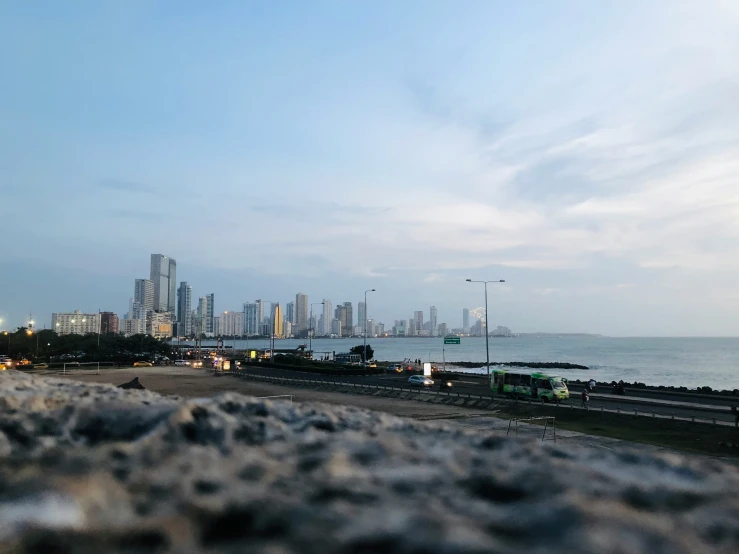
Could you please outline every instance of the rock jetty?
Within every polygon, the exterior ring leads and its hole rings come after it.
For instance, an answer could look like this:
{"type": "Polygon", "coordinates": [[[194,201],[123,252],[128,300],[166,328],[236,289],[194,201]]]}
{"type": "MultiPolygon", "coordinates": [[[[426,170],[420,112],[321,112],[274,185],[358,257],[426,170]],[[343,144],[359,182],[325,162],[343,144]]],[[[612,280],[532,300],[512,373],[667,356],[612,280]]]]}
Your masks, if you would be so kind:
{"type": "Polygon", "coordinates": [[[733,553],[739,551],[739,472],[731,465],[673,455],[652,455],[540,443],[414,421],[356,408],[268,401],[229,393],[205,400],[164,397],[148,391],[33,377],[12,371],[0,372],[0,551],[86,553],[109,552],[313,553],[420,552],[436,554],[590,552],[663,554],[733,553]]]}

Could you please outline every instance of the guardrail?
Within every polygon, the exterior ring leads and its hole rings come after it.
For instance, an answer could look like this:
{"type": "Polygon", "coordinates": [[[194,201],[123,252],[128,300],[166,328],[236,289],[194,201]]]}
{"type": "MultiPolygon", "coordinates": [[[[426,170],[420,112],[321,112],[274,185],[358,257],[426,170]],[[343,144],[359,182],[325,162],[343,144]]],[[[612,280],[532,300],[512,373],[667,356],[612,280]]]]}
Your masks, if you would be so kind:
{"type": "MultiPolygon", "coordinates": [[[[364,389],[374,389],[382,391],[396,391],[407,394],[432,395],[469,400],[487,401],[491,403],[515,405],[521,404],[538,405],[545,408],[590,411],[620,415],[631,415],[631,412],[619,409],[594,408],[577,406],[572,402],[566,403],[547,403],[529,400],[522,400],[449,392],[384,385],[373,385],[326,379],[274,376],[255,373],[241,370],[226,372],[236,377],[265,381],[285,385],[295,383],[303,383],[311,385],[341,387],[351,390],[364,389]]],[[[635,409],[633,415],[639,417],[651,417],[655,419],[664,419],[702,424],[732,426],[736,425],[730,421],[722,421],[715,418],[705,419],[697,418],[693,415],[689,417],[677,416],[673,413],[665,414],[658,414],[654,411],[647,411],[635,409]]],[[[699,407],[696,411],[718,411],[699,407]]]]}

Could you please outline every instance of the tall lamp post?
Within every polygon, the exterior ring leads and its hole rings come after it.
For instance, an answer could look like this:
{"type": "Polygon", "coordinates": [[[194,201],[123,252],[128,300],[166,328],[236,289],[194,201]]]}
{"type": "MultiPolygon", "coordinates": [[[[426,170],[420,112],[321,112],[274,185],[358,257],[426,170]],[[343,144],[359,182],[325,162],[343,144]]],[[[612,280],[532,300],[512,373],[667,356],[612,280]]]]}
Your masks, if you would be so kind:
{"type": "Polygon", "coordinates": [[[467,282],[476,283],[483,283],[485,291],[485,327],[486,349],[486,361],[488,380],[490,376],[489,346],[489,340],[488,317],[488,311],[487,288],[487,283],[505,283],[505,280],[500,280],[486,281],[478,280],[466,279],[467,282]]]}
{"type": "Polygon", "coordinates": [[[363,349],[363,365],[366,369],[367,363],[366,341],[367,337],[367,317],[368,313],[367,306],[367,292],[376,292],[376,289],[369,289],[364,292],[364,331],[363,336],[364,334],[363,349]]]}
{"type": "Polygon", "coordinates": [[[324,302],[320,302],[316,303],[310,303],[310,316],[309,323],[310,321],[309,338],[309,348],[311,356],[311,359],[313,359],[312,343],[313,329],[313,306],[319,304],[324,306],[324,302]]]}

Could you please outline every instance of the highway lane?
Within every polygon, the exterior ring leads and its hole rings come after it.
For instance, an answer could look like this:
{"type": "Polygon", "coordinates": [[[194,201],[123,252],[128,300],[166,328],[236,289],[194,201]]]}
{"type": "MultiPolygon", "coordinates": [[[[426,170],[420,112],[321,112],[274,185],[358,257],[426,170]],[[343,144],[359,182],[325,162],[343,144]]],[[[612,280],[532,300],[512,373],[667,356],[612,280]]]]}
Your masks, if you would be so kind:
{"type": "MultiPolygon", "coordinates": [[[[653,414],[688,418],[693,417],[702,420],[709,420],[714,417],[720,421],[734,421],[734,417],[727,407],[712,403],[712,398],[695,398],[693,403],[684,402],[683,398],[691,399],[689,395],[681,395],[679,404],[665,401],[663,396],[657,399],[643,396],[634,398],[603,394],[591,395],[590,410],[598,410],[602,407],[608,410],[620,410],[625,413],[633,414],[635,409],[640,413],[653,414]]],[[[276,377],[291,377],[299,379],[313,379],[381,386],[407,387],[408,374],[386,374],[367,376],[325,376],[298,371],[270,368],[267,364],[258,366],[250,366],[249,370],[255,373],[276,377]]],[[[451,392],[466,395],[494,397],[483,378],[460,376],[451,387],[451,392]]],[[[572,391],[571,403],[580,406],[580,391],[572,391]]],[[[432,390],[439,391],[435,385],[432,390]]]]}

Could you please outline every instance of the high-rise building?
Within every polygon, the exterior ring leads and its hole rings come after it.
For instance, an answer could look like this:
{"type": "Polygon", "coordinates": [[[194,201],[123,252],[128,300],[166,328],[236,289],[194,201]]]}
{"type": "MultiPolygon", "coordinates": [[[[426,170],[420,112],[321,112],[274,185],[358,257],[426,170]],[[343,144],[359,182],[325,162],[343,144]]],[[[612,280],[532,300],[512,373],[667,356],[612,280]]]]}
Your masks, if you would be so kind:
{"type": "Polygon", "coordinates": [[[148,330],[150,335],[155,338],[162,339],[173,337],[173,329],[172,312],[166,311],[168,312],[150,312],[150,316],[148,319],[148,330]]]}
{"type": "Polygon", "coordinates": [[[334,315],[332,303],[329,299],[323,298],[323,313],[322,317],[323,325],[320,329],[320,334],[326,336],[332,333],[331,325],[334,315]]]}
{"type": "Polygon", "coordinates": [[[258,334],[259,320],[257,317],[257,303],[243,303],[244,325],[244,335],[249,336],[256,335],[258,334]]]}
{"type": "Polygon", "coordinates": [[[295,310],[295,333],[299,334],[303,331],[308,329],[309,306],[308,305],[308,296],[302,293],[296,293],[295,310]]]}
{"type": "Polygon", "coordinates": [[[337,336],[342,336],[342,322],[339,318],[335,318],[332,320],[331,327],[331,334],[337,336]]]}
{"type": "Polygon", "coordinates": [[[154,310],[158,312],[170,312],[174,313],[176,308],[176,263],[175,259],[161,254],[151,254],[150,279],[154,285],[154,310]]]}
{"type": "Polygon", "coordinates": [[[214,335],[219,336],[224,336],[228,337],[239,336],[243,334],[244,326],[244,312],[240,311],[225,311],[220,316],[214,317],[214,335]]]}
{"type": "Polygon", "coordinates": [[[470,310],[464,307],[463,312],[463,333],[466,334],[470,334],[470,310]]]}
{"type": "Polygon", "coordinates": [[[198,302],[197,313],[197,325],[200,332],[205,334],[212,333],[212,330],[209,331],[208,327],[209,327],[207,320],[208,308],[208,297],[200,297],[198,302]]]}
{"type": "Polygon", "coordinates": [[[192,304],[192,289],[187,282],[181,282],[177,292],[178,298],[177,320],[178,324],[178,335],[187,337],[192,336],[192,323],[191,318],[192,304]]]}
{"type": "Polygon", "coordinates": [[[106,334],[110,333],[117,334],[119,331],[119,318],[115,313],[111,312],[100,312],[100,334],[106,334]]]}
{"type": "MultiPolygon", "coordinates": [[[[340,322],[341,322],[341,332],[340,336],[342,336],[345,331],[344,327],[346,320],[346,306],[343,304],[338,304],[334,311],[334,318],[340,322]]],[[[333,330],[334,328],[332,322],[332,334],[335,334],[333,330]]]]}
{"type": "Polygon", "coordinates": [[[365,330],[366,320],[366,305],[364,301],[358,302],[358,313],[357,324],[361,329],[361,334],[363,334],[365,330]]]}
{"type": "Polygon", "coordinates": [[[52,313],[52,329],[56,331],[58,335],[77,334],[84,335],[90,333],[96,334],[100,332],[100,313],[88,314],[81,313],[79,310],[69,313],[52,313]]]}
{"type": "Polygon", "coordinates": [[[437,336],[437,308],[434,306],[430,306],[430,328],[431,336],[437,336]]]}
{"type": "Polygon", "coordinates": [[[288,338],[292,337],[292,323],[286,318],[288,317],[284,317],[284,322],[283,326],[284,338],[288,338]]]}
{"type": "Polygon", "coordinates": [[[273,327],[272,331],[274,336],[277,338],[282,338],[284,335],[283,319],[283,315],[282,310],[279,303],[273,305],[272,315],[273,327]]]}
{"type": "Polygon", "coordinates": [[[296,323],[295,322],[295,302],[291,301],[286,304],[285,315],[285,319],[292,324],[296,323]]]}
{"type": "Polygon", "coordinates": [[[344,319],[342,322],[342,330],[343,336],[352,336],[354,324],[352,302],[344,302],[343,306],[344,308],[344,319]]]}
{"type": "Polygon", "coordinates": [[[212,293],[206,296],[207,302],[207,310],[205,316],[206,333],[214,333],[214,294],[212,293]]]}
{"type": "Polygon", "coordinates": [[[438,325],[438,336],[444,337],[448,335],[448,328],[446,324],[447,323],[442,323],[438,325]]]}
{"type": "Polygon", "coordinates": [[[134,299],[133,297],[134,302],[138,302],[144,312],[154,309],[154,285],[153,281],[146,279],[136,279],[135,282],[134,299]]]}
{"type": "Polygon", "coordinates": [[[424,328],[423,326],[424,324],[423,311],[414,311],[414,316],[412,325],[413,329],[416,333],[416,334],[424,328]]]}

